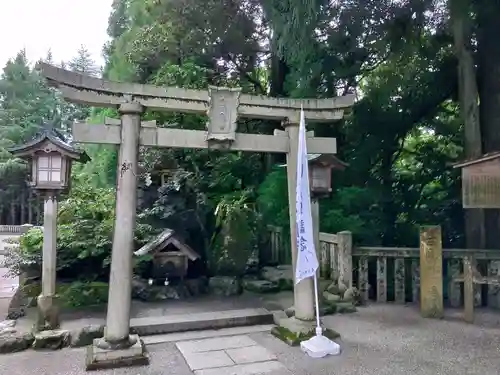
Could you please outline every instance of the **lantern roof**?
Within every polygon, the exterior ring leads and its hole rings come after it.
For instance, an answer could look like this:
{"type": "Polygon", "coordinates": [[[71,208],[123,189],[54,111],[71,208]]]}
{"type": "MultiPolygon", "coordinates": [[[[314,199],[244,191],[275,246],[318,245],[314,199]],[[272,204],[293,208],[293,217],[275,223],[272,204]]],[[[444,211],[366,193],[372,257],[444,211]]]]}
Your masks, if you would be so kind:
{"type": "Polygon", "coordinates": [[[330,166],[334,169],[343,170],[347,167],[349,166],[349,164],[341,160],[334,155],[330,154],[309,154],[307,155],[309,163],[310,162],[315,162],[326,166],[330,166]]]}
{"type": "Polygon", "coordinates": [[[72,144],[60,131],[51,127],[44,127],[40,132],[36,134],[32,140],[24,144],[12,147],[7,151],[18,157],[27,157],[32,155],[36,152],[43,149],[47,142],[52,143],[64,155],[74,160],[85,163],[89,161],[90,159],[86,152],[75,147],[72,144]]]}
{"type": "Polygon", "coordinates": [[[492,160],[500,158],[500,151],[496,151],[496,152],[487,153],[482,155],[478,157],[472,158],[453,164],[453,168],[462,168],[470,166],[492,160]]]}
{"type": "MultiPolygon", "coordinates": [[[[332,154],[307,154],[308,162],[313,162],[321,164],[325,166],[330,166],[334,169],[341,170],[345,170],[345,168],[349,166],[349,164],[341,160],[332,154]]],[[[286,167],[288,164],[283,164],[279,167],[286,167]]]]}

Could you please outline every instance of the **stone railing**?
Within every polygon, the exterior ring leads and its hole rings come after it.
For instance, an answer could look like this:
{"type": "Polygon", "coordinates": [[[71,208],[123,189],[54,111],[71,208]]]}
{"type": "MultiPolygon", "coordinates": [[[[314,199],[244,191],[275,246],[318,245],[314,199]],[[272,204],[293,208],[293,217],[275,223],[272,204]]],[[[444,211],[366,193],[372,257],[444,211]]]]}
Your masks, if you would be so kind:
{"type": "MultiPolygon", "coordinates": [[[[341,276],[345,283],[356,286],[364,300],[372,299],[378,302],[411,303],[420,303],[420,248],[352,246],[352,236],[350,232],[341,232],[337,234],[321,233],[319,237],[320,245],[318,256],[320,263],[320,274],[322,278],[336,280],[341,276]]],[[[451,307],[465,307],[467,320],[468,311],[480,305],[500,309],[500,250],[468,249],[439,249],[442,255],[443,303],[451,307]]],[[[282,230],[270,227],[272,241],[270,245],[271,257],[275,263],[288,263],[279,261],[291,259],[289,246],[283,246],[284,241],[282,230]]]]}
{"type": "Polygon", "coordinates": [[[0,225],[0,255],[5,254],[6,248],[10,245],[8,241],[14,238],[17,238],[32,228],[44,228],[42,227],[37,227],[30,224],[26,224],[22,225],[0,225]]]}
{"type": "MultiPolygon", "coordinates": [[[[373,261],[376,272],[376,283],[374,287],[374,299],[378,302],[388,302],[388,285],[393,285],[392,300],[397,303],[413,302],[418,304],[420,296],[420,248],[361,247],[354,247],[353,252],[353,259],[358,268],[354,270],[357,275],[359,289],[367,298],[370,286],[364,290],[361,285],[368,284],[368,267],[373,261]],[[410,286],[411,296],[409,294],[407,286],[410,286]],[[392,263],[391,267],[387,266],[392,263]]],[[[446,289],[443,293],[449,307],[462,307],[465,296],[460,284],[464,282],[464,265],[477,263],[477,268],[481,270],[474,277],[474,290],[473,297],[475,306],[486,306],[500,308],[500,287],[495,282],[499,272],[500,262],[500,250],[448,249],[442,249],[443,261],[443,284],[446,289]],[[482,293],[486,287],[486,294],[482,293]]]]}
{"type": "MultiPolygon", "coordinates": [[[[319,234],[320,248],[319,252],[320,272],[320,277],[327,279],[338,279],[339,273],[340,265],[346,262],[339,262],[339,236],[341,242],[345,240],[350,241],[350,232],[341,232],[340,235],[320,232],[319,234]]],[[[269,234],[268,254],[264,256],[265,263],[278,264],[292,264],[292,259],[290,247],[288,244],[289,240],[281,227],[268,226],[269,234]]],[[[346,249],[346,246],[341,247],[346,249]]]]}

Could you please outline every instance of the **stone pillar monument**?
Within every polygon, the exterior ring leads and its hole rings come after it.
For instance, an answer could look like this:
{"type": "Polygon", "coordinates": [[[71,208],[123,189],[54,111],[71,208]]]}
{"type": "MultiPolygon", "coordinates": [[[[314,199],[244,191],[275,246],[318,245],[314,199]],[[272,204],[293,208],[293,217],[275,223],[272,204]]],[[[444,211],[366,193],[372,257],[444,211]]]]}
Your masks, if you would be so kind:
{"type": "Polygon", "coordinates": [[[130,319],[133,246],[136,216],[137,194],[137,174],[138,152],[140,132],[140,117],[143,111],[143,107],[135,103],[124,103],[119,108],[121,119],[121,140],[118,165],[115,219],[109,287],[108,309],[104,337],[96,340],[88,352],[87,363],[87,370],[96,368],[146,364],[148,361],[143,344],[138,335],[129,335],[130,319]]]}
{"type": "Polygon", "coordinates": [[[420,229],[420,291],[420,307],[422,316],[428,318],[442,318],[444,313],[443,306],[443,286],[442,255],[442,247],[441,230],[440,226],[422,226],[420,229]]]}
{"type": "Polygon", "coordinates": [[[53,191],[46,191],[44,199],[43,245],[42,254],[42,288],[41,295],[37,297],[38,313],[38,317],[36,326],[36,330],[55,329],[59,328],[60,323],[59,318],[59,311],[57,303],[56,290],[56,264],[57,254],[56,249],[57,227],[57,212],[58,206],[57,197],[57,193],[53,191]]]}

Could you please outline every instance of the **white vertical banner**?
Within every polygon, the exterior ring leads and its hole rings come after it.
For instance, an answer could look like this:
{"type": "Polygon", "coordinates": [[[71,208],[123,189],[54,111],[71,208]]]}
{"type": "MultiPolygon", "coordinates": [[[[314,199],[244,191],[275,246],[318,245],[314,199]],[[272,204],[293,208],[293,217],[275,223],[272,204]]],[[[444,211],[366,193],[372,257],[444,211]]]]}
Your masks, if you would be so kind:
{"type": "Polygon", "coordinates": [[[310,188],[306,138],[305,117],[303,109],[301,109],[298,145],[297,168],[296,203],[296,233],[297,249],[298,253],[295,273],[296,284],[306,278],[315,276],[319,265],[315,249],[311,208],[310,188]]]}

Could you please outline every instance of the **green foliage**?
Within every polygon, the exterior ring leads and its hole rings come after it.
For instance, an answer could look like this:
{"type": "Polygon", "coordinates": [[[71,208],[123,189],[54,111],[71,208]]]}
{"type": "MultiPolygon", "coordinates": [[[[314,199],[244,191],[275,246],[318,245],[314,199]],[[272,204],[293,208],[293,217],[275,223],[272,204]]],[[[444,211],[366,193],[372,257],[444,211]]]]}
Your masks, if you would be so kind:
{"type": "MultiPolygon", "coordinates": [[[[113,229],[114,225],[115,193],[112,188],[96,188],[87,181],[80,179],[74,186],[67,199],[61,202],[58,214],[57,253],[57,270],[60,277],[72,279],[93,280],[107,279],[111,253],[113,229]]],[[[23,265],[40,265],[43,240],[43,232],[39,229],[32,229],[21,237],[19,249],[13,251],[9,258],[8,265],[12,273],[19,274],[23,265]]],[[[136,229],[135,238],[137,247],[147,242],[153,230],[149,225],[138,223],[136,229]]]]}
{"type": "Polygon", "coordinates": [[[288,194],[286,168],[279,167],[267,175],[265,179],[259,187],[257,200],[259,211],[262,215],[263,219],[268,225],[272,225],[284,228],[289,228],[288,194]]]}
{"type": "Polygon", "coordinates": [[[63,306],[67,307],[76,308],[87,306],[97,305],[107,303],[108,299],[108,284],[106,283],[94,281],[92,282],[83,282],[77,281],[67,285],[61,286],[58,291],[58,295],[63,306]]]}
{"type": "MultiPolygon", "coordinates": [[[[77,281],[69,283],[58,283],[56,286],[56,293],[59,298],[59,302],[62,307],[73,308],[78,308],[106,303],[108,299],[108,285],[109,284],[97,281],[88,282],[84,281],[77,281]]],[[[41,293],[41,283],[29,283],[23,287],[23,291],[26,297],[37,298],[41,293]]]]}

